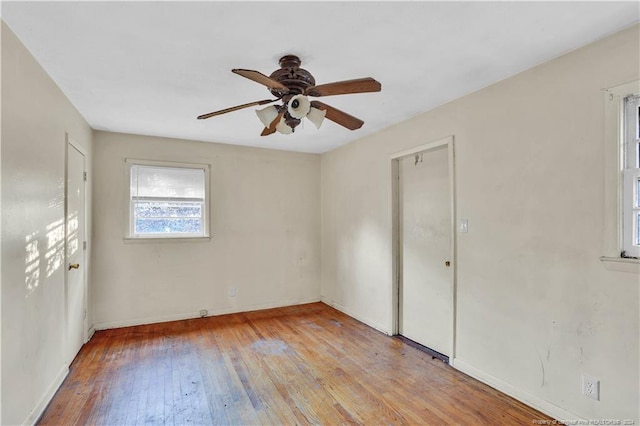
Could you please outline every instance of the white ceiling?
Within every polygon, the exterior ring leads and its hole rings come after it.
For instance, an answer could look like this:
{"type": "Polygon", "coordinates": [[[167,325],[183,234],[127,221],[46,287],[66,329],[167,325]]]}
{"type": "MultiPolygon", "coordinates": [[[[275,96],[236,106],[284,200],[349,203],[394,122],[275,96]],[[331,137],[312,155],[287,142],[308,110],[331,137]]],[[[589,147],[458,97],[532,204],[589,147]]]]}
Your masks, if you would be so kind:
{"type": "Polygon", "coordinates": [[[639,21],[640,2],[237,2],[2,2],[2,17],[94,129],[317,153],[329,150],[382,129],[601,38],[639,21]],[[251,108],[204,120],[196,120],[197,115],[231,106],[272,97],[265,87],[230,72],[232,68],[254,69],[268,75],[278,67],[278,58],[287,53],[298,54],[318,84],[369,76],[382,82],[382,92],[326,97],[321,100],[366,121],[362,128],[353,132],[326,120],[319,131],[308,122],[293,134],[259,137],[262,125],[251,108]]]}

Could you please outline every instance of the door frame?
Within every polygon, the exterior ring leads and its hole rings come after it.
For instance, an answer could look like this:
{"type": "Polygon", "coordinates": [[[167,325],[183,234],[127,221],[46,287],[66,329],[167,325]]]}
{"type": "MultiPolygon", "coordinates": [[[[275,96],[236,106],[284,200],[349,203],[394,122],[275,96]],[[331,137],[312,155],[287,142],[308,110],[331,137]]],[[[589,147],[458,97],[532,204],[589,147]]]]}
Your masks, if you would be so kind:
{"type": "MultiPolygon", "coordinates": [[[[69,149],[75,149],[82,154],[84,158],[83,165],[83,173],[87,172],[86,167],[87,151],[70,137],[69,133],[65,133],[65,167],[64,190],[64,258],[65,302],[65,315],[64,354],[65,362],[70,364],[73,360],[73,358],[66,360],[69,341],[69,310],[68,301],[69,293],[68,289],[69,283],[69,271],[67,266],[69,262],[67,242],[68,240],[68,229],[67,225],[68,211],[69,149]]],[[[83,303],[84,315],[82,327],[83,334],[82,339],[85,344],[88,337],[88,279],[87,256],[87,251],[84,247],[83,241],[82,254],[84,268],[82,273],[83,287],[83,303]]],[[[87,199],[87,180],[83,180],[84,201],[83,212],[84,219],[82,225],[84,229],[84,240],[88,242],[87,227],[87,214],[88,210],[87,199]]]]}
{"type": "Polygon", "coordinates": [[[451,220],[450,236],[451,240],[452,283],[451,295],[452,317],[450,321],[451,343],[449,361],[451,365],[455,357],[456,339],[456,324],[457,276],[456,208],[454,139],[452,135],[422,145],[416,146],[390,155],[392,180],[391,203],[392,215],[392,274],[393,278],[392,291],[392,335],[399,335],[400,296],[402,273],[400,265],[402,256],[400,220],[400,183],[399,162],[403,158],[446,146],[448,151],[448,161],[451,220]]]}

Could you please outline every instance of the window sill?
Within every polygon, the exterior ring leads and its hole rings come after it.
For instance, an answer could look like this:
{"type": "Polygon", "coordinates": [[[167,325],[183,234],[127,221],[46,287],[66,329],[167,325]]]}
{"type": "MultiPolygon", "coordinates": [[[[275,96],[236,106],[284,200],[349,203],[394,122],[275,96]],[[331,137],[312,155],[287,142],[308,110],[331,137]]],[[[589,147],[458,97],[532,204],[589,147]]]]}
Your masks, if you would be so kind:
{"type": "Polygon", "coordinates": [[[640,274],[640,259],[636,259],[615,257],[604,257],[603,255],[600,259],[604,265],[607,270],[640,274]]]}
{"type": "Polygon", "coordinates": [[[159,237],[141,238],[137,238],[125,237],[124,240],[125,243],[171,243],[194,242],[207,242],[211,240],[211,235],[206,237],[159,237]]]}

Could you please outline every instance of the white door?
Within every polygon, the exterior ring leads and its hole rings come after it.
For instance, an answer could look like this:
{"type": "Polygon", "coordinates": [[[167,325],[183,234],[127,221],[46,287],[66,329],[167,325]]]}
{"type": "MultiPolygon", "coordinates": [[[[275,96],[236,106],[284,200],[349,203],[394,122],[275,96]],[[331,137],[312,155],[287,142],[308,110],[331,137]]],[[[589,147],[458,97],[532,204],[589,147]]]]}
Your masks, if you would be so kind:
{"type": "Polygon", "coordinates": [[[67,323],[66,344],[66,359],[69,363],[73,360],[85,341],[85,325],[86,267],[84,242],[85,238],[85,182],[84,178],[85,166],[85,156],[69,142],[67,156],[67,186],[66,209],[67,213],[66,224],[67,267],[66,284],[67,323]]]}
{"type": "Polygon", "coordinates": [[[398,325],[400,334],[422,345],[451,357],[453,337],[453,268],[451,264],[452,258],[452,203],[449,167],[449,145],[442,145],[432,149],[398,159],[399,187],[398,185],[399,252],[400,256],[399,309],[398,325]]]}

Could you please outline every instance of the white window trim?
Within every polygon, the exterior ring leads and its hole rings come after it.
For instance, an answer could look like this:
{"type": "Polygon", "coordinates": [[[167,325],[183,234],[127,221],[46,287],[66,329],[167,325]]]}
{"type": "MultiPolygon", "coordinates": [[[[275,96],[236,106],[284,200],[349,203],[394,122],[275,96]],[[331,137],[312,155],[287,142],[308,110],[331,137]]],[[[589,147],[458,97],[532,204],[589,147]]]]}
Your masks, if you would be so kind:
{"type": "Polygon", "coordinates": [[[605,216],[603,255],[601,259],[608,269],[618,270],[628,272],[640,273],[640,259],[625,259],[621,257],[623,246],[623,188],[622,173],[624,157],[624,147],[623,106],[624,98],[631,94],[640,92],[640,79],[610,88],[604,90],[605,116],[605,136],[604,151],[605,169],[605,195],[604,218],[605,216]]]}
{"type": "Polygon", "coordinates": [[[146,160],[127,158],[125,160],[126,187],[125,214],[125,235],[124,240],[127,242],[175,242],[204,241],[210,240],[210,212],[211,208],[210,193],[210,164],[174,162],[155,160],[146,160]],[[133,212],[131,202],[131,187],[130,183],[131,175],[131,165],[153,166],[177,168],[200,169],[204,170],[204,182],[205,186],[204,191],[205,196],[203,222],[203,235],[187,234],[172,234],[164,235],[160,234],[140,235],[134,235],[132,231],[133,221],[133,212]]]}

